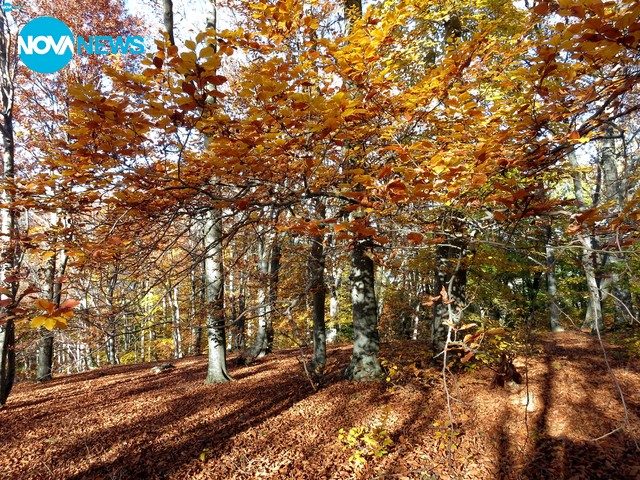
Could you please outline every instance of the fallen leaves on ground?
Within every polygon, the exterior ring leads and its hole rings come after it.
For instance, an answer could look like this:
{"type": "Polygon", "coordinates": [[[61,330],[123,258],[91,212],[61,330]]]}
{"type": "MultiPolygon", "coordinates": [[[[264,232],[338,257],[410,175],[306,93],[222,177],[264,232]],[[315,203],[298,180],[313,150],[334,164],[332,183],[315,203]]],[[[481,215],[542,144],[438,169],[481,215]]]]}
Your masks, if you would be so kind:
{"type": "Polygon", "coordinates": [[[578,331],[542,335],[538,340],[543,352],[531,358],[518,358],[516,364],[525,374],[529,386],[514,390],[490,388],[493,373],[486,368],[449,377],[454,435],[448,420],[444,390],[437,371],[426,369],[426,346],[415,342],[396,342],[385,345],[382,352],[387,361],[401,363],[412,357],[424,373],[396,384],[352,383],[340,377],[349,360],[349,347],[332,347],[325,385],[315,393],[303,373],[297,350],[278,352],[248,366],[231,368],[234,383],[205,386],[206,357],[198,357],[175,361],[176,368],[164,375],[152,375],[149,364],[111,367],[59,378],[45,384],[19,383],[0,415],[0,479],[254,479],[263,478],[320,479],[377,478],[410,479],[587,479],[640,478],[640,452],[636,450],[640,429],[640,365],[637,359],[612,361],[613,370],[625,394],[632,427],[626,428],[619,394],[606,368],[596,339],[578,331]],[[338,440],[339,430],[380,425],[381,420],[393,443],[386,454],[357,465],[352,458],[357,445],[351,447],[338,440]]]}

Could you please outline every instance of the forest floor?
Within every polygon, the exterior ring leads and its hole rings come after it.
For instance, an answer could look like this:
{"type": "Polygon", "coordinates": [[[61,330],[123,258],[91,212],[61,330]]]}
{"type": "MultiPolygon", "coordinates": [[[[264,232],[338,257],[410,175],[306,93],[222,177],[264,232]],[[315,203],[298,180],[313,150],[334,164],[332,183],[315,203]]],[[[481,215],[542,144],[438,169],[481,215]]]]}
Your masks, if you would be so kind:
{"type": "Polygon", "coordinates": [[[274,353],[248,366],[232,367],[235,382],[205,387],[206,358],[201,356],[172,362],[177,368],[155,376],[150,370],[153,364],[115,366],[57,378],[47,384],[19,383],[0,414],[0,479],[296,479],[521,479],[640,479],[640,360],[625,356],[619,347],[608,346],[609,362],[624,394],[630,423],[626,425],[620,395],[605,364],[598,340],[578,331],[537,335],[535,354],[514,361],[529,385],[514,389],[491,387],[494,372],[484,367],[453,375],[448,381],[454,425],[448,428],[447,398],[439,372],[426,366],[424,347],[415,342],[385,344],[382,353],[387,362],[400,367],[392,382],[361,384],[344,381],[340,375],[348,363],[350,350],[347,346],[330,348],[327,381],[315,392],[303,372],[298,349],[274,353]],[[387,432],[392,442],[379,457],[369,455],[364,439],[383,442],[387,432]],[[356,437],[349,446],[339,439],[340,428],[356,437]]]}

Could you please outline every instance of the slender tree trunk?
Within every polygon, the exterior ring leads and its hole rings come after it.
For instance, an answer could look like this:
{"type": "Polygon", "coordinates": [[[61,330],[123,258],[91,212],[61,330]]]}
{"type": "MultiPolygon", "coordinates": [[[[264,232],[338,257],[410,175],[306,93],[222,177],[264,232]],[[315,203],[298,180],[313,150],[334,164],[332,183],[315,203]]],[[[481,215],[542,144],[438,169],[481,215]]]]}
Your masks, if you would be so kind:
{"type": "MultiPolygon", "coordinates": [[[[38,330],[40,336],[37,353],[36,380],[40,382],[52,380],[53,349],[54,337],[54,333],[41,326],[38,330]]],[[[46,277],[43,290],[49,300],[55,303],[54,294],[54,285],[56,274],[56,255],[54,251],[54,254],[48,261],[46,272],[46,277]]]]}
{"type": "Polygon", "coordinates": [[[277,233],[274,237],[271,252],[269,266],[269,294],[268,317],[266,328],[266,351],[270,353],[273,349],[274,337],[274,323],[278,311],[277,306],[279,282],[279,276],[281,261],[281,245],[277,233]]]}
{"type": "Polygon", "coordinates": [[[202,352],[202,332],[203,328],[201,323],[202,313],[205,309],[204,304],[204,278],[199,286],[196,281],[196,272],[194,269],[191,273],[191,322],[192,344],[190,350],[192,355],[200,355],[202,352]]]}
{"type": "Polygon", "coordinates": [[[172,319],[172,334],[174,345],[174,357],[179,359],[183,358],[182,341],[182,335],[180,321],[179,289],[177,285],[171,290],[168,293],[169,301],[171,305],[172,319]]]}
{"type": "Polygon", "coordinates": [[[560,310],[557,301],[557,282],[555,264],[555,258],[554,249],[550,242],[546,246],[547,280],[547,291],[549,298],[550,326],[552,331],[555,332],[564,331],[564,329],[560,323],[560,310]]]}
{"type": "Polygon", "coordinates": [[[269,327],[269,309],[267,305],[267,288],[269,273],[269,250],[264,239],[260,238],[258,242],[259,272],[260,270],[260,285],[257,292],[258,310],[258,327],[254,344],[250,354],[251,359],[261,357],[269,353],[267,340],[269,327]]]}
{"type": "Polygon", "coordinates": [[[225,336],[223,254],[222,239],[222,211],[217,209],[212,209],[207,212],[205,224],[205,250],[206,254],[204,267],[205,277],[207,321],[208,363],[207,375],[205,383],[208,384],[229,382],[231,378],[227,372],[226,359],[226,340],[225,336]]]}
{"type": "Polygon", "coordinates": [[[238,302],[238,316],[236,320],[236,334],[235,339],[236,345],[236,349],[242,352],[246,347],[246,299],[243,286],[241,286],[239,291],[238,302]]]}
{"type": "Polygon", "coordinates": [[[109,281],[107,292],[107,301],[109,309],[107,324],[107,331],[105,344],[107,363],[110,365],[115,365],[119,363],[117,352],[116,337],[117,339],[117,314],[115,310],[115,293],[119,275],[119,266],[116,265],[115,270],[109,281]]]}
{"type": "Polygon", "coordinates": [[[345,378],[357,381],[372,381],[379,380],[383,375],[379,357],[379,343],[377,305],[374,284],[374,263],[368,252],[372,242],[368,239],[354,241],[351,259],[351,290],[353,325],[353,352],[350,364],[345,372],[345,378]]]}
{"type": "Polygon", "coordinates": [[[582,263],[585,274],[589,299],[589,308],[582,326],[583,329],[590,329],[593,331],[604,328],[604,323],[602,314],[601,303],[600,290],[596,276],[594,261],[594,250],[589,236],[579,232],[576,235],[582,246],[582,263]]]}
{"type": "MultiPolygon", "coordinates": [[[[223,242],[222,209],[210,209],[206,213],[204,243],[205,258],[204,267],[205,291],[207,315],[207,328],[208,362],[206,384],[223,383],[232,380],[227,371],[226,358],[226,344],[224,298],[223,242]]],[[[216,0],[209,0],[206,24],[208,29],[217,29],[217,7],[216,0]]],[[[211,105],[216,103],[215,96],[209,95],[206,102],[211,105]]],[[[218,46],[214,39],[211,45],[215,50],[218,46]]],[[[205,148],[209,143],[208,136],[205,140],[205,148]]]]}
{"type": "Polygon", "coordinates": [[[326,344],[325,311],[326,289],[324,278],[325,261],[323,241],[323,236],[316,236],[312,238],[309,270],[310,274],[310,290],[312,295],[313,337],[313,356],[311,365],[312,371],[318,375],[321,374],[326,364],[326,344]]]}
{"type": "Polygon", "coordinates": [[[440,352],[444,347],[447,334],[447,321],[457,323],[461,320],[462,312],[466,302],[466,290],[467,270],[462,260],[468,247],[466,237],[449,235],[447,242],[438,246],[436,252],[436,266],[434,288],[434,296],[440,296],[443,289],[453,303],[445,304],[443,297],[434,303],[434,316],[432,328],[432,341],[435,352],[440,352]],[[453,310],[454,316],[450,315],[453,310]]]}
{"type": "Polygon", "coordinates": [[[330,324],[327,336],[327,341],[330,343],[336,339],[340,331],[339,312],[340,305],[339,298],[339,292],[342,285],[342,269],[337,266],[334,266],[328,279],[329,281],[329,292],[330,296],[329,303],[329,312],[330,324]]]}
{"type": "Polygon", "coordinates": [[[0,131],[3,146],[0,191],[0,204],[4,205],[0,210],[0,286],[3,290],[0,294],[0,369],[0,407],[5,404],[13,386],[15,375],[15,327],[12,312],[17,306],[15,302],[19,282],[13,277],[18,265],[17,222],[14,210],[11,206],[14,200],[13,186],[14,174],[14,155],[15,151],[13,121],[13,110],[14,90],[12,66],[9,54],[9,42],[10,34],[5,13],[0,11],[0,94],[1,98],[0,131]]]}

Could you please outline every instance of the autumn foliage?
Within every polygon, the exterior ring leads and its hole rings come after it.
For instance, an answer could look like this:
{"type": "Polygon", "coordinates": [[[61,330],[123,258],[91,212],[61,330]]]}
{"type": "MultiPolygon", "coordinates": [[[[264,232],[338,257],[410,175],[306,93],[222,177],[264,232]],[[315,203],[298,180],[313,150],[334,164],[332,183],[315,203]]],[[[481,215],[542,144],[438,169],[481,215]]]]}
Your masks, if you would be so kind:
{"type": "MultiPolygon", "coordinates": [[[[535,355],[534,330],[581,327],[599,337],[607,329],[629,327],[628,348],[634,356],[640,290],[638,240],[640,157],[639,91],[640,7],[635,0],[539,0],[534,2],[383,0],[364,6],[355,1],[285,0],[209,2],[208,25],[157,33],[115,0],[60,2],[43,0],[3,18],[3,35],[41,13],[58,16],[83,35],[99,25],[107,35],[147,34],[147,56],[76,57],[67,69],[43,78],[19,63],[12,45],[0,43],[3,100],[2,243],[0,250],[0,391],[4,404],[14,378],[49,380],[53,373],[80,373],[100,366],[175,359],[209,352],[209,365],[218,360],[222,381],[242,376],[275,349],[295,347],[300,384],[316,393],[338,381],[326,344],[345,342],[369,352],[373,374],[348,378],[393,383],[412,374],[426,391],[441,379],[447,414],[433,417],[438,446],[459,444],[461,431],[450,406],[451,373],[496,370],[502,388],[514,378],[527,382],[520,358],[535,355]],[[380,341],[415,341],[431,352],[405,366],[378,355],[380,341]],[[237,350],[231,374],[226,375],[226,353],[237,350]]],[[[361,390],[386,408],[375,425],[340,425],[341,446],[362,469],[393,452],[394,444],[407,444],[403,427],[392,431],[382,424],[396,421],[379,385],[361,390]]],[[[199,472],[218,448],[203,444],[188,468],[199,472]]],[[[278,370],[275,382],[293,392],[278,370]]],[[[219,394],[219,402],[236,401],[234,395],[219,394]]],[[[542,456],[547,443],[528,453],[542,456]]],[[[484,466],[484,474],[508,471],[484,466]]],[[[251,392],[266,394],[250,382],[251,392]]],[[[285,398],[274,406],[284,412],[285,398]]]]}

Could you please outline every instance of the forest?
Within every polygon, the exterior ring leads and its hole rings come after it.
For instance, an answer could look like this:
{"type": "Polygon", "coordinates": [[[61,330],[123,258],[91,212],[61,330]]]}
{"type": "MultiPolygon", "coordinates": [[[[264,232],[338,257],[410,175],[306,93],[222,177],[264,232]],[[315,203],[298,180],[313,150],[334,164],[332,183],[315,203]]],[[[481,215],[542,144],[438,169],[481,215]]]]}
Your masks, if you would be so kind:
{"type": "MultiPolygon", "coordinates": [[[[0,15],[0,133],[2,144],[0,191],[0,479],[238,478],[559,479],[640,479],[640,188],[640,3],[636,0],[36,0],[13,3],[3,0],[0,15]],[[61,20],[83,46],[46,74],[33,69],[21,31],[41,16],[61,20]],[[121,51],[90,50],[86,38],[111,40],[121,51]],[[125,48],[144,38],[145,54],[125,48]]],[[[46,59],[63,60],[61,39],[46,59]]],[[[28,48],[40,52],[39,36],[28,48]]]]}

